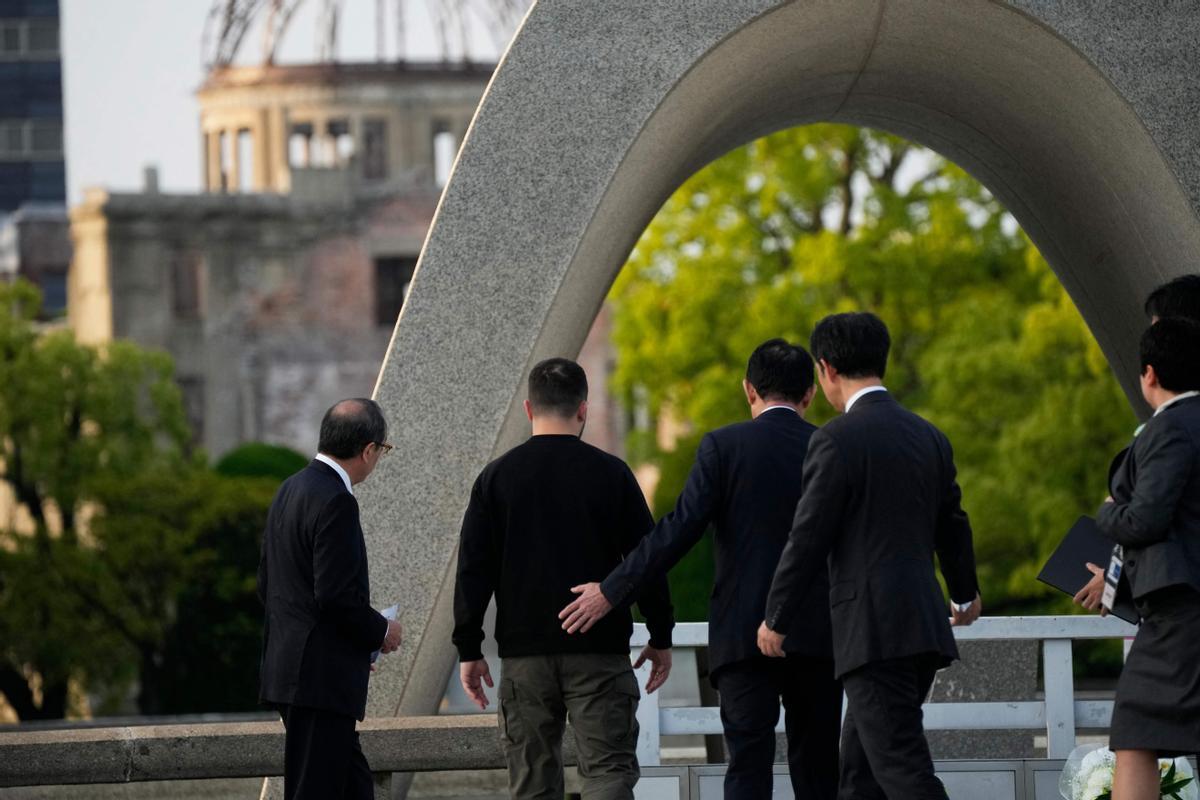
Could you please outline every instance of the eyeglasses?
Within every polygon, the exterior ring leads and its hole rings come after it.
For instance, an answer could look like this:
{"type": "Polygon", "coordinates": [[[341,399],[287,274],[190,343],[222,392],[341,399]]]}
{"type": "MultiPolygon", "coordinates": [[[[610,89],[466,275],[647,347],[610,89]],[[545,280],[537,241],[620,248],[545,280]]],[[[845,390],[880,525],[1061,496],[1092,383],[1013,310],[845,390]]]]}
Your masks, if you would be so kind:
{"type": "Polygon", "coordinates": [[[395,448],[392,444],[385,442],[374,442],[381,452],[381,456],[389,453],[395,448]]]}

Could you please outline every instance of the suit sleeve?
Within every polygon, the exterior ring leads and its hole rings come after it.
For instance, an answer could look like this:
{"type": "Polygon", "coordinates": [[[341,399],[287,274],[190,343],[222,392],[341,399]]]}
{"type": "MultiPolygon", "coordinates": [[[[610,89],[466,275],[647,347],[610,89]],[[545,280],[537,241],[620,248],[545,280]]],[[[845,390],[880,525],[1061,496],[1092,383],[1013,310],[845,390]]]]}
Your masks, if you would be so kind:
{"type": "Polygon", "coordinates": [[[454,602],[455,623],[452,638],[462,662],[474,661],[483,658],[482,643],[485,636],[483,628],[485,614],[496,587],[496,576],[499,566],[485,493],[483,475],[474,484],[460,534],[454,602]]]}
{"type": "Polygon", "coordinates": [[[350,493],[339,493],[322,510],[314,532],[313,555],[314,593],[320,620],[334,625],[338,631],[357,647],[368,652],[379,649],[387,632],[387,620],[372,608],[360,588],[360,577],[366,569],[365,554],[357,502],[350,493]]]}
{"type": "Polygon", "coordinates": [[[827,569],[827,560],[845,513],[849,490],[845,465],[833,438],[819,429],[811,438],[803,469],[803,491],[797,506],[789,537],[774,575],[767,599],[765,621],[768,628],[776,632],[788,630],[810,587],[820,571],[827,569]]]}
{"type": "Polygon", "coordinates": [[[935,539],[935,547],[940,567],[946,582],[951,599],[959,605],[974,600],[978,591],[978,584],[972,532],[968,517],[961,505],[961,489],[957,482],[952,450],[949,442],[943,439],[941,445],[946,478],[941,505],[939,509],[935,539]]]}
{"type": "Polygon", "coordinates": [[[1103,533],[1118,544],[1136,548],[1144,547],[1166,539],[1180,499],[1194,467],[1195,454],[1191,440],[1183,430],[1165,419],[1158,425],[1148,426],[1135,443],[1129,457],[1134,458],[1137,470],[1133,491],[1127,502],[1105,503],[1097,513],[1098,526],[1103,533]]]}
{"type": "Polygon", "coordinates": [[[271,528],[271,513],[269,510],[267,525],[262,535],[262,540],[260,543],[260,559],[257,570],[257,595],[261,603],[265,606],[267,605],[269,596],[268,591],[268,569],[266,549],[267,539],[267,533],[271,528]]]}
{"type": "MultiPolygon", "coordinates": [[[[650,637],[649,645],[659,650],[672,647],[671,633],[674,626],[673,608],[666,573],[648,576],[636,594],[638,606],[645,618],[650,637]]],[[[632,472],[626,466],[624,478],[623,498],[624,520],[622,527],[626,537],[622,546],[623,555],[628,556],[645,538],[655,523],[642,492],[632,472]]]]}
{"type": "Polygon", "coordinates": [[[664,516],[650,532],[636,542],[635,546],[601,584],[601,591],[614,607],[626,607],[641,593],[648,580],[665,575],[702,537],[713,518],[714,510],[720,504],[718,474],[719,464],[717,447],[712,435],[706,435],[702,440],[686,483],[673,511],[664,516]]]}

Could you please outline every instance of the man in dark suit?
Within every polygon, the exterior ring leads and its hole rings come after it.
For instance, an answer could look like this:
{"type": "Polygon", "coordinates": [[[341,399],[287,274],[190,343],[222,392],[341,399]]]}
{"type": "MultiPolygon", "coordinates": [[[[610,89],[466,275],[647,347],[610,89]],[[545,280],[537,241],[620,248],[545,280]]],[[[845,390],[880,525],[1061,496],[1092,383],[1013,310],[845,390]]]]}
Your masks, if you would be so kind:
{"type": "Polygon", "coordinates": [[[881,385],[891,341],[885,324],[871,313],[826,316],[815,329],[810,342],[823,392],[834,408],[844,413],[813,434],[804,466],[804,487],[787,545],[774,577],[758,642],[765,655],[782,656],[784,636],[805,604],[809,587],[828,563],[835,663],[849,702],[842,733],[840,798],[886,798],[890,800],[946,800],[945,790],[936,777],[922,725],[922,706],[938,670],[958,656],[950,623],[966,625],[978,618],[980,607],[970,525],[961,507],[950,443],[932,424],[901,407],[881,385]],[[953,600],[951,621],[934,570],[935,552],[953,600]]]}
{"type": "Polygon", "coordinates": [[[772,796],[775,731],[781,698],[786,711],[789,768],[796,800],[833,799],[837,788],[838,743],[842,690],[834,675],[829,624],[827,571],[818,570],[786,634],[784,660],[763,658],[756,646],[757,627],[763,617],[768,588],[786,541],[801,488],[801,471],[810,438],[816,428],[802,418],[814,395],[812,359],[804,349],[776,338],[759,346],[750,357],[743,386],[753,419],[714,430],[703,437],[691,472],[675,507],[603,582],[574,587],[580,596],[559,615],[568,632],[585,631],[613,607],[626,607],[651,578],[663,575],[699,541],[710,525],[715,526],[715,578],[709,612],[709,654],[713,685],[718,689],[729,759],[725,780],[725,798],[767,798],[772,796]]]}
{"type": "Polygon", "coordinates": [[[392,652],[401,645],[400,623],[386,618],[371,608],[366,549],[352,486],[366,479],[386,450],[386,422],[378,405],[370,399],[340,401],[327,412],[321,424],[318,455],[308,466],[282,483],[269,511],[258,574],[258,593],[266,608],[260,700],[278,710],[286,727],[284,796],[289,800],[373,799],[373,778],[359,744],[354,722],[363,718],[373,651],[392,652]]]}

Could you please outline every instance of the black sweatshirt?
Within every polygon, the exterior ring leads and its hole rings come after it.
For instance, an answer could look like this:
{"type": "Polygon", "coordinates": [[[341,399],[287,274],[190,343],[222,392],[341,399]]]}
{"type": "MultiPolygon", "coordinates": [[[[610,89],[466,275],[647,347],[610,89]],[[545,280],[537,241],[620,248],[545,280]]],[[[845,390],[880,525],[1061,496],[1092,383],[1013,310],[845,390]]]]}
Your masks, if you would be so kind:
{"type": "MultiPolygon", "coordinates": [[[[653,526],[653,520],[636,480],[626,463],[570,435],[536,435],[486,466],[475,482],[461,532],[455,594],[455,626],[452,639],[463,662],[480,659],[484,616],[493,593],[497,601],[496,637],[501,657],[571,653],[628,653],[633,620],[628,608],[614,609],[585,634],[564,632],[557,614],[576,597],[569,590],[579,584],[601,581],[630,552],[653,526]]],[[[638,601],[656,648],[670,648],[674,616],[665,575],[649,583],[638,601]]]]}

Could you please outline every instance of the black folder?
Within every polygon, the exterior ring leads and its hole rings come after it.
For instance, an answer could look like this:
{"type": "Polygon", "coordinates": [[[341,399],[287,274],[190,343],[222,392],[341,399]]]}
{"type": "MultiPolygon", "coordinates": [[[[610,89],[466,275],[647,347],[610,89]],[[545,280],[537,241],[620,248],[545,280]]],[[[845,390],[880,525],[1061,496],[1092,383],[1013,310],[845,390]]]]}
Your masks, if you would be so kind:
{"type": "MultiPolygon", "coordinates": [[[[1072,596],[1078,593],[1093,576],[1086,566],[1089,562],[1107,570],[1111,559],[1113,543],[1100,532],[1094,519],[1086,516],[1081,516],[1072,527],[1045,565],[1038,576],[1038,580],[1072,596]]],[[[1127,582],[1123,575],[1112,614],[1132,624],[1138,624],[1139,616],[1130,596],[1127,582]]]]}

